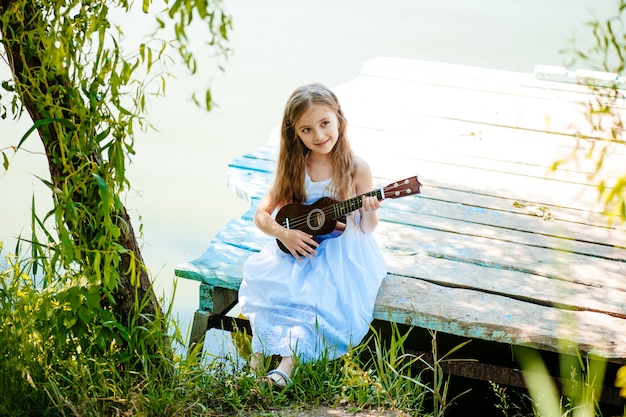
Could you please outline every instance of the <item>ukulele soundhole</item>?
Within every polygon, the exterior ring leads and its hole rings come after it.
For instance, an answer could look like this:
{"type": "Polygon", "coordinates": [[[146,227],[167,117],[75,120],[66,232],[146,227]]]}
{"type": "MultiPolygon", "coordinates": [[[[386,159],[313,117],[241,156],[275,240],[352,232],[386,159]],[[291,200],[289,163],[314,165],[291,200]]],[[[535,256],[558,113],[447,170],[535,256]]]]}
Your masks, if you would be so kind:
{"type": "Polygon", "coordinates": [[[325,221],[325,215],[323,211],[319,208],[315,208],[308,213],[307,220],[307,224],[308,228],[312,231],[316,231],[320,229],[324,225],[325,221]]]}

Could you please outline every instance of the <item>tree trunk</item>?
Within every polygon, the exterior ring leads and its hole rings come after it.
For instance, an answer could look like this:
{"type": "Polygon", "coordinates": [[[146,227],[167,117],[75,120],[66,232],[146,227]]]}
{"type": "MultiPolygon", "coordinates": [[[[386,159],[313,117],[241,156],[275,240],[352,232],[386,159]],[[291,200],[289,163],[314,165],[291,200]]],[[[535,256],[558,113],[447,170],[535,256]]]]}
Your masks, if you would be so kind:
{"type": "MultiPolygon", "coordinates": [[[[62,68],[56,69],[43,66],[40,45],[15,38],[16,34],[30,30],[41,33],[47,25],[37,5],[25,6],[22,22],[28,22],[29,27],[24,27],[15,19],[9,24],[0,23],[0,34],[21,101],[34,122],[45,122],[37,128],[47,156],[52,185],[61,191],[78,173],[82,179],[82,185],[73,189],[72,199],[76,206],[94,211],[100,202],[98,193],[101,188],[93,174],[102,171],[103,157],[101,146],[94,138],[82,140],[80,136],[73,136],[72,127],[49,121],[59,119],[59,109],[63,109],[62,118],[70,121],[73,127],[81,124],[80,118],[88,113],[81,97],[81,86],[71,85],[69,78],[62,68]],[[56,99],[53,107],[46,105],[41,95],[46,91],[53,94],[56,99]],[[67,140],[75,141],[72,145],[81,149],[68,156],[67,140]],[[73,109],[82,110],[77,113],[73,109]]],[[[150,316],[160,313],[160,308],[152,288],[129,216],[124,206],[119,202],[108,214],[110,223],[119,226],[120,233],[113,243],[122,248],[118,265],[119,281],[111,292],[114,301],[110,306],[119,322],[126,326],[130,323],[135,313],[150,316]],[[144,306],[142,311],[136,311],[133,306],[137,303],[144,306]],[[133,277],[131,265],[133,261],[137,266],[133,277]]],[[[65,217],[64,222],[74,242],[80,245],[90,245],[99,232],[98,225],[88,225],[65,217]]],[[[15,0],[0,0],[0,14],[11,13],[10,9],[15,0]]],[[[55,206],[60,203],[58,196],[54,194],[55,206]]],[[[88,261],[84,258],[72,260],[79,263],[88,261]]]]}

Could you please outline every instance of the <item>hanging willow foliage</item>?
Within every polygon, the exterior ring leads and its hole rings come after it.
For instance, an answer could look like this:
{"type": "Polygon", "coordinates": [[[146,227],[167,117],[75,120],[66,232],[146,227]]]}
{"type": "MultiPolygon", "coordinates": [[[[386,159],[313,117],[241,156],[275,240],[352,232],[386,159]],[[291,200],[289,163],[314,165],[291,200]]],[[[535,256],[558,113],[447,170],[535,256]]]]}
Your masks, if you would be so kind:
{"type": "MultiPolygon", "coordinates": [[[[594,40],[593,45],[587,50],[576,49],[572,51],[575,60],[581,61],[584,67],[614,75],[615,82],[606,81],[597,85],[588,86],[593,92],[586,106],[586,113],[590,134],[579,133],[579,145],[570,159],[585,158],[593,163],[594,169],[590,176],[597,188],[600,201],[604,204],[605,214],[612,220],[616,220],[622,224],[626,223],[626,171],[616,172],[608,172],[605,162],[612,153],[624,153],[626,149],[626,139],[624,135],[624,86],[626,63],[626,28],[624,24],[626,17],[626,0],[616,0],[616,13],[605,19],[596,19],[587,23],[594,40]]],[[[554,164],[555,167],[565,161],[559,161],[554,164]]]]}
{"type": "MultiPolygon", "coordinates": [[[[25,110],[33,122],[31,129],[15,141],[12,150],[17,151],[36,133],[44,145],[51,178],[41,180],[50,188],[55,208],[41,219],[34,213],[33,225],[45,231],[43,242],[33,233],[33,258],[38,260],[44,275],[44,284],[75,288],[60,310],[69,332],[84,333],[94,321],[109,321],[104,315],[110,312],[112,321],[123,326],[110,325],[112,333],[101,337],[101,345],[137,316],[149,317],[160,313],[129,216],[119,196],[129,187],[125,167],[134,150],[135,130],[150,128],[146,116],[147,96],[163,94],[168,74],[164,64],[178,56],[192,74],[198,71],[198,57],[192,53],[190,29],[203,31],[206,48],[212,59],[222,59],[228,51],[226,44],[232,20],[220,10],[220,0],[166,0],[158,4],[145,0],[138,6],[123,0],[0,0],[1,64],[8,64],[12,74],[10,79],[0,81],[0,115],[2,119],[23,117],[25,110]],[[127,54],[121,46],[124,35],[122,28],[112,25],[112,15],[133,14],[154,20],[154,29],[147,42],[139,44],[127,54]],[[47,232],[43,225],[53,223],[55,233],[47,232]],[[94,303],[94,294],[101,294],[94,303]]],[[[5,148],[2,158],[4,169],[9,169],[10,162],[5,148]]],[[[210,110],[210,89],[206,90],[203,105],[210,110]]]]}

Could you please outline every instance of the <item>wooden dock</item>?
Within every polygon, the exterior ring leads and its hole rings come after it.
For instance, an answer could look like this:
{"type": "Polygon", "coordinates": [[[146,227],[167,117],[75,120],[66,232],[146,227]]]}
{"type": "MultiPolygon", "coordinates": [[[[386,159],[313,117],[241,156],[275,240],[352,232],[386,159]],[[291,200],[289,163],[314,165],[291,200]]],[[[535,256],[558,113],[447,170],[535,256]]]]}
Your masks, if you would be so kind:
{"type": "MultiPolygon", "coordinates": [[[[465,338],[571,354],[595,355],[615,364],[626,363],[626,231],[611,225],[601,213],[597,190],[590,180],[591,162],[566,163],[553,172],[552,163],[571,154],[577,145],[577,133],[583,132],[603,141],[601,132],[592,132],[585,121],[584,106],[593,96],[584,85],[543,80],[532,74],[391,58],[369,60],[355,79],[335,88],[349,123],[349,136],[355,151],[370,163],[377,187],[417,173],[423,186],[421,195],[384,202],[379,214],[381,221],[376,233],[389,268],[376,302],[375,318],[465,338]]],[[[228,184],[238,195],[250,201],[250,211],[226,225],[216,236],[204,255],[175,269],[178,276],[201,281],[200,305],[194,324],[192,343],[202,339],[210,313],[221,313],[235,303],[244,260],[271,239],[255,229],[251,219],[258,201],[271,183],[277,152],[277,136],[273,132],[267,146],[233,160],[228,168],[228,184]]],[[[609,179],[626,172],[626,156],[623,149],[606,155],[604,173],[609,179]]]]}

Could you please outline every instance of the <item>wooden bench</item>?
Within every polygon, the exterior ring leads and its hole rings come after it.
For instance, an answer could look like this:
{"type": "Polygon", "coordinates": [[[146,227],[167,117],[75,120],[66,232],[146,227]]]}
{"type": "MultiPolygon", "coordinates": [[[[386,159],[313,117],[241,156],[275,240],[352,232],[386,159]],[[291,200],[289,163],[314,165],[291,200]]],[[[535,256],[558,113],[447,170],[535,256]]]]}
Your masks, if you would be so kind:
{"type": "MultiPolygon", "coordinates": [[[[570,154],[577,145],[576,132],[583,131],[598,136],[586,126],[583,106],[592,96],[586,87],[572,83],[548,81],[532,74],[382,57],[366,62],[357,78],[335,88],[349,122],[349,136],[355,150],[371,164],[377,187],[417,173],[424,184],[421,195],[385,201],[379,212],[381,222],[376,233],[389,269],[376,300],[374,318],[461,337],[556,352],[595,355],[615,363],[626,363],[626,232],[608,224],[599,207],[596,188],[589,182],[590,163],[566,164],[551,172],[551,163],[570,154]]],[[[202,257],[177,267],[176,276],[200,281],[200,304],[194,318],[190,344],[201,343],[208,326],[231,326],[220,317],[236,303],[244,261],[271,239],[256,229],[251,219],[259,201],[271,183],[277,155],[277,137],[274,131],[267,146],[233,160],[228,167],[228,184],[236,194],[250,202],[250,210],[221,228],[202,257]]],[[[626,158],[623,149],[606,156],[604,173],[611,178],[624,173],[626,158]]]]}

